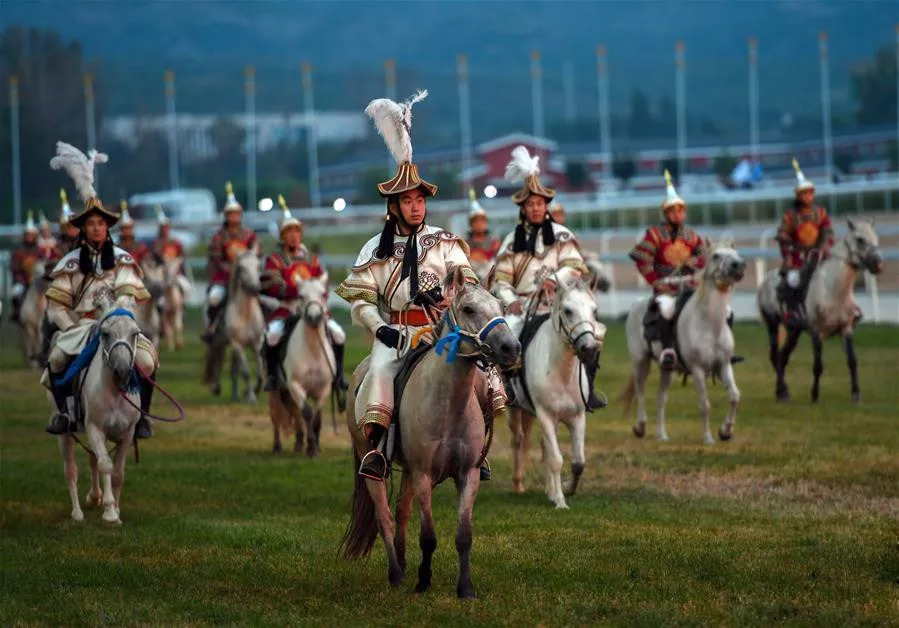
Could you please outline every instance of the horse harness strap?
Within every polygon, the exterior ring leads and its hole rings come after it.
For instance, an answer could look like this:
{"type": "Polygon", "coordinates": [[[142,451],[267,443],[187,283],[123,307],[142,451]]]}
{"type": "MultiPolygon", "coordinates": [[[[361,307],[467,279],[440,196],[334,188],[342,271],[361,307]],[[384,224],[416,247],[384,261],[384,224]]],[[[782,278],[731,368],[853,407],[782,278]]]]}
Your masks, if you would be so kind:
{"type": "Polygon", "coordinates": [[[522,390],[529,405],[534,409],[534,404],[527,384],[527,380],[524,371],[525,360],[526,352],[541,326],[550,318],[550,312],[535,315],[527,319],[519,337],[521,346],[520,357],[521,368],[518,375],[522,390]]]}

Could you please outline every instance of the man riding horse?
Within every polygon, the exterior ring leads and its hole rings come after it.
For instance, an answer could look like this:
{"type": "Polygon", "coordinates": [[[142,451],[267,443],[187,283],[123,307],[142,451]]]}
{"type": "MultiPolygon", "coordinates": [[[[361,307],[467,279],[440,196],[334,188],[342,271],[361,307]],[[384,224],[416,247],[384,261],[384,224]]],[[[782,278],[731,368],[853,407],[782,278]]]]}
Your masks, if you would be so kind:
{"type": "Polygon", "coordinates": [[[781,279],[777,292],[783,314],[784,323],[789,327],[801,328],[805,323],[803,303],[808,282],[816,266],[827,258],[834,243],[834,234],[826,208],[814,205],[815,185],[805,177],[794,158],[793,163],[796,179],[794,207],[783,214],[776,238],[780,246],[782,261],[780,273],[781,279]]]}
{"type": "MultiPolygon", "coordinates": [[[[642,239],[628,254],[635,261],[638,271],[652,288],[653,295],[643,321],[647,340],[651,343],[659,342],[662,348],[659,358],[660,367],[665,370],[676,370],[678,361],[675,345],[676,312],[678,303],[682,304],[695,289],[696,281],[694,275],[705,267],[707,242],[686,225],[686,203],[677,193],[669,172],[665,169],[666,197],[660,209],[665,221],[647,229],[642,239]]],[[[728,324],[732,325],[733,314],[729,313],[728,324]]],[[[734,356],[733,361],[741,361],[740,357],[734,356]]]]}
{"type": "Polygon", "coordinates": [[[156,210],[158,227],[158,236],[152,243],[149,250],[160,260],[178,259],[182,261],[182,275],[183,273],[183,261],[184,255],[182,243],[170,235],[171,229],[170,221],[161,206],[157,206],[156,210]]]}
{"type": "Polygon", "coordinates": [[[387,462],[383,452],[394,409],[394,380],[403,362],[402,350],[426,326],[432,324],[424,308],[442,301],[440,286],[451,266],[460,268],[468,282],[479,283],[469,263],[467,244],[454,234],[426,224],[427,199],[436,195],[437,186],[422,179],[412,159],[411,130],[411,107],[428,95],[423,90],[402,105],[386,99],[376,99],[367,106],[366,113],[371,118],[398,164],[397,172],[390,180],[377,184],[378,193],[386,200],[387,214],[383,230],[364,245],[349,275],[336,289],[336,293],[350,303],[353,322],[370,330],[374,335],[369,370],[357,394],[357,417],[368,441],[368,451],[361,461],[359,475],[376,480],[383,480],[387,472],[387,462]]]}
{"type": "MultiPolygon", "coordinates": [[[[282,356],[283,344],[287,339],[283,337],[286,318],[295,313],[301,283],[305,280],[319,278],[325,274],[317,256],[311,255],[302,241],[304,227],[302,221],[292,216],[283,196],[279,195],[278,201],[282,209],[282,218],[279,229],[281,243],[280,250],[268,256],[265,263],[262,279],[263,293],[278,301],[279,307],[267,315],[267,323],[265,353],[267,377],[264,390],[272,391],[278,388],[278,373],[282,356]]],[[[335,358],[334,388],[337,392],[341,407],[345,405],[345,392],[348,386],[343,377],[343,365],[346,337],[345,333],[338,323],[329,317],[326,324],[335,358]]]]}
{"type": "MultiPolygon", "coordinates": [[[[512,158],[506,169],[506,178],[514,183],[523,179],[523,187],[510,198],[519,208],[519,222],[514,231],[506,236],[500,248],[491,277],[490,290],[502,303],[508,315],[507,319],[513,332],[520,337],[525,321],[524,305],[541,289],[572,278],[586,275],[587,271],[576,237],[568,228],[554,222],[548,211],[548,204],[555,196],[555,190],[542,185],[539,178],[539,156],[531,157],[523,145],[512,150],[512,158]]],[[[584,364],[589,382],[588,410],[598,409],[606,405],[595,395],[594,386],[598,363],[584,364]]],[[[548,304],[538,303],[535,311],[545,311],[548,304]]]]}
{"type": "Polygon", "coordinates": [[[75,248],[78,239],[79,229],[70,223],[71,211],[65,189],[60,189],[61,208],[59,222],[58,253],[59,257],[55,262],[75,248]]]}
{"type": "MultiPolygon", "coordinates": [[[[106,155],[91,150],[88,157],[72,146],[58,141],[57,154],[49,163],[53,169],[64,169],[73,179],[84,202],[83,210],[69,220],[80,231],[76,247],[62,258],[51,273],[52,282],[47,291],[48,317],[56,329],[42,382],[52,392],[57,408],[46,431],[58,435],[77,431],[76,418],[69,415],[68,398],[74,396],[74,378],[66,385],[60,383],[73,360],[80,356],[92,339],[101,305],[110,294],[114,297],[117,304],[127,308],[150,297],[141,280],[142,273],[135,261],[126,251],[114,246],[108,230],[118,222],[120,215],[105,207],[93,188],[94,164],[107,161],[106,155]]],[[[150,376],[158,365],[155,350],[149,340],[139,334],[134,343],[134,363],[150,376]]],[[[148,438],[152,433],[149,421],[144,414],[149,410],[153,386],[141,377],[140,382],[141,418],[135,431],[135,438],[148,438]]]]}
{"type": "Polygon", "coordinates": [[[14,250],[11,257],[11,270],[12,280],[10,321],[19,323],[21,306],[32,278],[32,270],[36,263],[42,259],[41,251],[37,243],[38,230],[34,222],[33,213],[29,210],[23,233],[23,238],[21,246],[14,250]]]}
{"type": "Polygon", "coordinates": [[[129,214],[127,201],[123,200],[120,203],[119,236],[117,246],[131,255],[135,263],[139,266],[144,256],[148,255],[149,249],[145,243],[136,240],[134,234],[134,221],[129,214]]]}
{"type": "Polygon", "coordinates": [[[468,215],[469,233],[467,241],[469,248],[469,257],[472,267],[477,274],[480,281],[486,282],[488,274],[501,245],[501,241],[490,233],[487,214],[478,201],[474,189],[469,189],[470,201],[470,210],[468,215]]]}
{"type": "Polygon", "coordinates": [[[54,258],[57,254],[58,242],[52,231],[52,226],[45,216],[43,211],[39,212],[38,234],[37,243],[40,250],[42,259],[46,261],[54,258]]]}
{"type": "Polygon", "coordinates": [[[256,242],[255,233],[250,229],[243,228],[241,224],[243,209],[234,194],[230,180],[226,185],[227,200],[223,210],[224,216],[224,224],[215,234],[209,246],[208,259],[209,288],[207,294],[207,303],[205,313],[206,331],[203,336],[204,342],[210,342],[214,336],[226,302],[228,284],[231,272],[231,265],[240,253],[253,248],[256,242]]]}

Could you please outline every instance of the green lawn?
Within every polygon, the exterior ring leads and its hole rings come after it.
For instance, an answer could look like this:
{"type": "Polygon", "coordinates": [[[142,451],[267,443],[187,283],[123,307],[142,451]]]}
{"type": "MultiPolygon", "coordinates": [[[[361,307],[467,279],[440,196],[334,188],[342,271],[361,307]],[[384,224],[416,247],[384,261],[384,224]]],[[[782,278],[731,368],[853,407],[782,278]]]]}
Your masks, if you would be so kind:
{"type": "MultiPolygon", "coordinates": [[[[605,622],[630,625],[799,623],[808,625],[899,624],[899,340],[896,328],[864,326],[858,333],[863,406],[850,405],[845,361],[838,341],[827,342],[821,404],[810,405],[811,356],[807,340],[800,345],[790,372],[794,403],[776,405],[761,325],[738,325],[737,345],[748,361],[736,369],[742,397],[734,441],[703,447],[693,386],[671,391],[667,444],[636,440],[616,403],[588,419],[588,461],[580,493],[569,500],[571,511],[555,511],[543,493],[536,438],[525,495],[512,494],[508,431],[501,424],[492,455],[495,481],[483,486],[476,505],[473,576],[479,599],[462,603],[455,598],[454,489],[445,485],[435,493],[438,543],[432,592],[412,594],[418,557],[416,520],[410,522],[409,574],[402,587],[390,590],[380,542],[369,560],[354,564],[341,561],[336,551],[346,523],[353,473],[345,434],[333,435],[326,418],[322,456],[315,460],[287,453],[273,458],[265,403],[253,408],[214,399],[199,385],[201,352],[195,313],[187,349],[181,354],[162,353],[161,382],[188,406],[185,423],[156,425],[156,436],[142,447],[140,465],[129,459],[121,507],[123,526],[104,526],[97,510],[85,510],[85,522],[73,523],[56,442],[41,431],[50,411],[34,374],[22,368],[13,331],[4,323],[0,361],[0,445],[2,506],[0,623],[4,625],[160,624],[495,625],[566,625],[605,622]]],[[[621,323],[610,324],[599,382],[612,399],[622,389],[628,370],[621,323]]],[[[711,392],[716,423],[725,415],[726,395],[718,385],[711,392]]],[[[353,330],[348,358],[354,365],[367,351],[353,330]]],[[[80,452],[80,494],[87,492],[86,457],[80,452]]],[[[170,412],[157,396],[156,412],[170,412]]]]}

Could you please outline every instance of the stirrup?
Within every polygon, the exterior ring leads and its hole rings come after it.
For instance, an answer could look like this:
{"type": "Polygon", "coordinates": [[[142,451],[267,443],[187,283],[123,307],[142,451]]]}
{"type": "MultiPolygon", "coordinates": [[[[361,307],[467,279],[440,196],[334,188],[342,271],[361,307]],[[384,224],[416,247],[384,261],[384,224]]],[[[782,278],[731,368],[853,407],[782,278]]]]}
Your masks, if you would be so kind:
{"type": "Polygon", "coordinates": [[[277,383],[277,379],[275,375],[269,375],[266,379],[263,388],[264,391],[268,392],[272,392],[278,389],[277,383]]]}
{"type": "Polygon", "coordinates": [[[666,348],[660,354],[659,359],[660,369],[671,371],[676,370],[677,364],[677,357],[674,349],[666,348]]]}
{"type": "Polygon", "coordinates": [[[57,411],[54,414],[49,425],[45,429],[46,432],[53,435],[64,435],[77,432],[77,427],[68,414],[57,411]]]}
{"type": "Polygon", "coordinates": [[[480,481],[483,482],[490,481],[492,478],[492,469],[488,459],[485,457],[483,461],[480,466],[480,481]]]}
{"type": "Polygon", "coordinates": [[[364,455],[361,461],[358,473],[363,477],[377,481],[384,481],[387,473],[387,462],[382,452],[377,449],[373,449],[364,455]]]}

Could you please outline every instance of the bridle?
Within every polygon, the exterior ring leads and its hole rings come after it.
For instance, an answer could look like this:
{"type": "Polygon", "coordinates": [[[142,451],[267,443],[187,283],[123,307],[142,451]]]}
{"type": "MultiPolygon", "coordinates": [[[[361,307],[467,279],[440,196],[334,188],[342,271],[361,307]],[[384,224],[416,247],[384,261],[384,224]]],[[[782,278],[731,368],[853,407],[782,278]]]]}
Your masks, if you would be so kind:
{"type": "MultiPolygon", "coordinates": [[[[133,341],[129,341],[122,339],[115,340],[109,347],[104,346],[102,352],[103,360],[107,367],[111,369],[110,360],[110,355],[113,350],[119,346],[123,346],[127,348],[129,352],[129,371],[133,371],[136,351],[136,336],[133,341]]],[[[122,308],[117,308],[104,315],[99,324],[100,328],[105,321],[113,317],[122,316],[130,317],[134,322],[135,318],[133,313],[126,309],[122,308]]]]}
{"type": "Polygon", "coordinates": [[[493,317],[476,331],[461,328],[458,322],[458,316],[455,310],[455,304],[453,303],[445,310],[442,322],[448,327],[449,333],[437,340],[435,347],[436,355],[443,355],[443,350],[447,351],[446,363],[453,363],[457,357],[476,358],[485,366],[494,358],[493,349],[485,342],[490,334],[501,325],[509,326],[503,317],[493,317]],[[460,346],[464,343],[473,345],[473,351],[460,352],[460,346]]]}
{"type": "Polygon", "coordinates": [[[599,344],[600,340],[600,335],[597,327],[598,321],[590,319],[585,319],[577,322],[571,326],[566,326],[559,310],[565,295],[569,291],[563,288],[554,300],[552,307],[552,313],[551,320],[553,328],[556,332],[560,332],[565,338],[570,347],[576,352],[576,346],[578,341],[585,335],[591,335],[599,344]]]}

